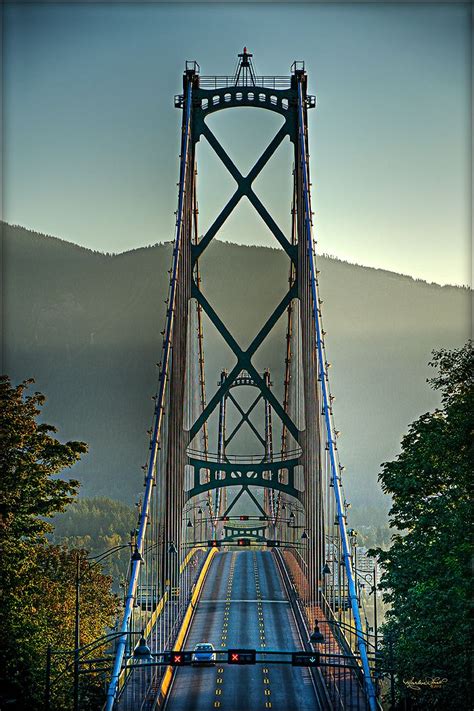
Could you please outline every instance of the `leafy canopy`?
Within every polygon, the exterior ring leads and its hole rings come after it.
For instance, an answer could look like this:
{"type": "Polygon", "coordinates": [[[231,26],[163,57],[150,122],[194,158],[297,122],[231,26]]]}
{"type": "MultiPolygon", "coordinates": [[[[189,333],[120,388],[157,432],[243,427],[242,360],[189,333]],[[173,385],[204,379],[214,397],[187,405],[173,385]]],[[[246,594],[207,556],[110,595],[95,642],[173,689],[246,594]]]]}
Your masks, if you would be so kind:
{"type": "Polygon", "coordinates": [[[385,601],[391,605],[384,631],[386,663],[393,662],[397,673],[398,695],[414,708],[470,709],[470,631],[469,618],[471,602],[470,551],[472,508],[470,495],[471,491],[473,415],[474,394],[473,379],[474,360],[472,342],[468,342],[464,347],[454,351],[440,350],[434,353],[430,365],[438,369],[437,375],[429,381],[433,388],[440,390],[442,407],[419,417],[410,427],[401,444],[401,452],[396,460],[384,464],[379,478],[384,492],[392,496],[393,503],[390,512],[390,525],[399,531],[392,536],[392,546],[387,552],[378,548],[377,553],[384,569],[382,580],[385,601]],[[418,689],[410,689],[412,680],[426,682],[434,678],[445,680],[438,688],[422,683],[418,689]],[[393,650],[393,660],[389,658],[389,645],[393,650]]]}
{"type": "Polygon", "coordinates": [[[57,430],[50,425],[36,422],[46,397],[38,392],[25,396],[25,389],[35,381],[29,379],[13,388],[7,376],[0,376],[1,432],[0,465],[2,474],[0,482],[0,515],[2,536],[11,537],[19,536],[34,539],[52,528],[40,517],[48,517],[64,509],[78,490],[79,482],[75,480],[66,481],[52,478],[65,468],[73,465],[88,448],[84,443],[75,441],[62,444],[53,436],[57,430]]]}
{"type": "MultiPolygon", "coordinates": [[[[81,644],[86,644],[98,638],[114,623],[118,601],[111,591],[111,579],[102,573],[100,566],[92,567],[85,559],[86,552],[49,544],[45,535],[53,529],[46,519],[64,510],[77,493],[79,482],[58,478],[64,468],[71,467],[88,448],[81,442],[59,442],[54,435],[55,428],[37,421],[45,398],[39,393],[27,394],[27,388],[35,381],[27,380],[14,387],[7,376],[1,376],[0,382],[1,427],[0,538],[2,553],[2,575],[0,595],[0,627],[2,631],[0,651],[0,706],[39,709],[43,708],[46,650],[49,643],[54,649],[70,649],[74,646],[75,582],[76,559],[80,555],[81,587],[81,644]]],[[[54,688],[52,709],[66,711],[71,706],[71,675],[68,669],[54,688]]],[[[97,708],[97,681],[88,679],[83,690],[84,705],[91,709],[97,708]]],[[[67,667],[69,656],[53,658],[67,667]]]]}
{"type": "MultiPolygon", "coordinates": [[[[126,545],[131,539],[131,533],[135,532],[137,524],[137,513],[135,509],[115,500],[104,497],[95,497],[91,498],[81,498],[73,502],[65,512],[59,514],[53,519],[54,531],[51,536],[53,542],[75,548],[86,549],[91,556],[98,555],[104,551],[116,546],[126,545]]],[[[121,581],[126,577],[130,560],[130,549],[126,547],[104,560],[103,567],[114,579],[116,590],[121,581]]]]}

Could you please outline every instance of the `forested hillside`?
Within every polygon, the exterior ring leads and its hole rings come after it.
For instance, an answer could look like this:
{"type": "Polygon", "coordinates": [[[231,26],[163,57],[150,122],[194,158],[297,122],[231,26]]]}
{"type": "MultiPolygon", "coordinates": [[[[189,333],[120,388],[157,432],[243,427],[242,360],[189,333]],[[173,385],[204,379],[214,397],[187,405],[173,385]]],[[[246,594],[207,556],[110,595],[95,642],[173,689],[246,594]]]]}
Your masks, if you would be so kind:
{"type": "MultiPolygon", "coordinates": [[[[74,469],[73,475],[83,481],[82,494],[111,496],[129,503],[142,492],[142,466],[147,456],[147,429],[150,424],[160,350],[171,252],[169,243],[117,255],[95,253],[58,239],[3,224],[4,327],[3,370],[15,381],[34,376],[38,388],[49,398],[44,410],[45,421],[57,424],[63,437],[88,441],[91,450],[74,469]]],[[[468,339],[470,292],[466,289],[429,284],[385,271],[358,266],[323,257],[319,261],[327,349],[332,365],[332,389],[337,398],[334,408],[341,435],[338,445],[346,468],[346,491],[354,506],[356,524],[362,523],[366,517],[376,524],[384,506],[377,482],[380,463],[395,456],[402,433],[414,418],[436,405],[436,394],[423,385],[432,348],[460,346],[468,339]]],[[[287,287],[287,258],[281,251],[216,242],[210,246],[202,263],[203,290],[243,346],[262,324],[287,287]]],[[[272,333],[267,345],[258,351],[256,362],[259,368],[270,367],[277,391],[281,386],[283,360],[280,356],[285,324],[281,321],[272,333]]],[[[208,330],[207,383],[213,388],[221,367],[232,365],[215,332],[208,330]]]]}

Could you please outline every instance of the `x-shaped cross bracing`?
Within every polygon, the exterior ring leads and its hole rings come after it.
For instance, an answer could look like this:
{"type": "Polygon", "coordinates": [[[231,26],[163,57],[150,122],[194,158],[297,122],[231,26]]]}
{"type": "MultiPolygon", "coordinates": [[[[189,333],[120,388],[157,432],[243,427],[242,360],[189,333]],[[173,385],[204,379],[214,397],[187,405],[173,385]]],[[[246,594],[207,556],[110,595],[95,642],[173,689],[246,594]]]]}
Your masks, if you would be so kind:
{"type": "Polygon", "coordinates": [[[296,283],[294,283],[255,337],[247,349],[244,352],[193,280],[191,295],[196,299],[233,352],[237,359],[236,364],[219,387],[205,408],[192,427],[190,433],[191,440],[193,439],[207,420],[231,386],[242,370],[247,370],[266,399],[270,404],[294,438],[298,441],[298,429],[267,385],[252,363],[251,358],[264,340],[280,317],[285,311],[290,302],[296,295],[296,283]]]}
{"type": "MultiPolygon", "coordinates": [[[[236,364],[219,387],[191,428],[189,438],[193,439],[218,405],[242,370],[247,370],[261,392],[296,441],[298,441],[298,429],[251,362],[253,356],[297,293],[297,284],[296,280],[257,334],[248,348],[244,352],[199,288],[193,278],[191,296],[195,298],[237,358],[236,364]]],[[[194,129],[195,142],[203,135],[237,183],[237,189],[198,244],[192,245],[193,266],[225,222],[242,197],[246,196],[292,261],[296,268],[296,247],[290,243],[252,189],[252,184],[286,136],[291,134],[286,120],[248,174],[244,177],[202,118],[197,118],[194,129]]]]}
{"type": "Polygon", "coordinates": [[[241,415],[241,418],[228,438],[225,439],[225,446],[227,446],[236,435],[244,423],[247,423],[254,433],[257,438],[265,449],[266,442],[256,428],[250,418],[251,413],[259,402],[264,396],[260,393],[245,413],[238,401],[233,396],[229,391],[227,395],[241,415]]]}
{"type": "Polygon", "coordinates": [[[203,120],[200,133],[205,136],[208,142],[237,183],[238,187],[232,196],[198,244],[192,246],[193,258],[194,263],[203,252],[228,218],[243,196],[247,196],[248,199],[292,261],[296,264],[296,249],[288,240],[252,189],[252,184],[263,169],[271,157],[289,132],[286,121],[282,126],[255,164],[249,173],[244,177],[235,165],[222,146],[203,120]]]}

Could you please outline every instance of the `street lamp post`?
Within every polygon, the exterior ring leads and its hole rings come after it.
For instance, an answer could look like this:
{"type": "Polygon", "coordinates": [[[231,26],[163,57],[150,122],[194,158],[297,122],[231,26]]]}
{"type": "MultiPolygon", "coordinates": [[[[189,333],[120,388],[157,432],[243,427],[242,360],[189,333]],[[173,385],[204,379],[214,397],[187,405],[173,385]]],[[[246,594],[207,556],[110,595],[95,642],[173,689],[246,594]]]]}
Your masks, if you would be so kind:
{"type": "Polygon", "coordinates": [[[46,673],[45,696],[45,710],[49,711],[50,706],[51,684],[51,668],[52,652],[52,648],[49,643],[47,648],[46,665],[46,673]]]}
{"type": "MultiPolygon", "coordinates": [[[[51,699],[51,692],[54,685],[73,666],[77,651],[76,649],[62,650],[56,650],[49,644],[47,648],[46,657],[46,677],[45,684],[44,707],[45,711],[50,711],[51,699]],[[73,658],[73,662],[64,669],[53,679],[51,679],[52,665],[52,659],[53,655],[67,656],[72,654],[73,658]]],[[[79,649],[79,660],[81,654],[86,650],[94,650],[98,645],[125,635],[130,636],[141,634],[143,637],[143,630],[141,633],[135,632],[113,632],[97,639],[79,649]]]]}
{"type": "Polygon", "coordinates": [[[199,522],[199,540],[201,543],[203,539],[202,520],[203,514],[202,509],[201,507],[198,508],[199,522]]]}
{"type": "Polygon", "coordinates": [[[375,654],[377,654],[378,648],[378,627],[377,604],[377,591],[376,570],[375,566],[372,572],[363,573],[355,569],[355,574],[364,580],[370,585],[370,590],[369,594],[373,594],[374,598],[374,642],[375,654]]]}
{"type": "Polygon", "coordinates": [[[76,555],[75,597],[75,622],[74,645],[74,680],[73,703],[74,711],[78,711],[79,707],[79,671],[80,637],[80,555],[79,550],[76,555]]]}
{"type": "MultiPolygon", "coordinates": [[[[95,566],[99,564],[106,558],[122,549],[133,546],[133,541],[132,542],[113,547],[96,556],[85,558],[86,561],[94,561],[88,569],[81,574],[80,569],[81,558],[79,550],[77,551],[76,560],[75,587],[75,616],[74,639],[74,667],[73,672],[74,676],[73,689],[73,707],[74,711],[79,711],[79,685],[80,663],[80,585],[84,575],[90,571],[95,566]]],[[[136,546],[132,559],[136,559],[141,556],[136,546]]]]}

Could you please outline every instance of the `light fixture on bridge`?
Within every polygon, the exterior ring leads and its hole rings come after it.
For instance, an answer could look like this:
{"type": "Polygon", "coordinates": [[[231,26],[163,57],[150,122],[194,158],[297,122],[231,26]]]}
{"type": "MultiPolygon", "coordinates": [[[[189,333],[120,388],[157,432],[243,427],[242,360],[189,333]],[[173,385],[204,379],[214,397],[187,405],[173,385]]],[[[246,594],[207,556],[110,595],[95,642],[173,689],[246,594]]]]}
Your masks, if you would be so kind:
{"type": "Polygon", "coordinates": [[[178,551],[173,541],[171,541],[171,542],[168,549],[168,553],[172,555],[174,555],[178,553],[178,551]]]}
{"type": "Polygon", "coordinates": [[[147,644],[144,636],[144,632],[142,629],[141,637],[138,645],[134,650],[133,656],[140,660],[146,660],[151,657],[151,652],[150,648],[147,644]]]}
{"type": "Polygon", "coordinates": [[[286,505],[287,504],[283,503],[281,509],[283,511],[287,510],[286,509],[286,505]]]}
{"type": "Polygon", "coordinates": [[[135,545],[135,548],[133,553],[131,557],[131,561],[134,562],[138,562],[136,561],[143,562],[143,558],[140,553],[138,549],[137,545],[135,545]]]}
{"type": "Polygon", "coordinates": [[[323,575],[327,575],[331,573],[331,570],[327,562],[326,561],[323,567],[322,572],[323,575]]]}
{"type": "Polygon", "coordinates": [[[289,517],[292,521],[293,520],[295,519],[295,515],[293,511],[292,510],[289,517]]]}
{"type": "Polygon", "coordinates": [[[188,518],[187,524],[187,528],[193,528],[193,524],[191,520],[189,519],[188,518]]]}
{"type": "Polygon", "coordinates": [[[198,508],[198,515],[202,515],[203,512],[201,508],[198,508]]]}
{"type": "Polygon", "coordinates": [[[309,641],[314,644],[319,644],[324,643],[325,639],[319,628],[318,620],[315,620],[314,630],[313,631],[310,636],[309,641]]]}
{"type": "Polygon", "coordinates": [[[308,539],[308,534],[305,532],[307,531],[303,531],[302,536],[301,534],[301,539],[304,540],[308,539]]]}

